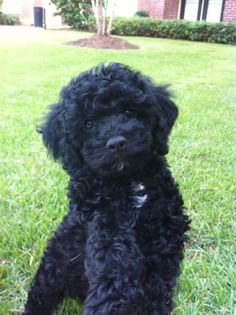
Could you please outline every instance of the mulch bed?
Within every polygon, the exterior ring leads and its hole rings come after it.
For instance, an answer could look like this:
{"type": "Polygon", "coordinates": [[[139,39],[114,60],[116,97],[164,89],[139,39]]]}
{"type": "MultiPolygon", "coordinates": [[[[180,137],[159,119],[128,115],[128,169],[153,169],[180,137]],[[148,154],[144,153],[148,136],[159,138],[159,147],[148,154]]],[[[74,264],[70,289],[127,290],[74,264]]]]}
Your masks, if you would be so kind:
{"type": "Polygon", "coordinates": [[[122,39],[113,37],[105,36],[93,35],[92,37],[80,39],[76,41],[72,41],[65,44],[69,45],[73,45],[76,46],[92,48],[109,49],[139,49],[139,47],[135,45],[131,44],[126,41],[122,39]]]}

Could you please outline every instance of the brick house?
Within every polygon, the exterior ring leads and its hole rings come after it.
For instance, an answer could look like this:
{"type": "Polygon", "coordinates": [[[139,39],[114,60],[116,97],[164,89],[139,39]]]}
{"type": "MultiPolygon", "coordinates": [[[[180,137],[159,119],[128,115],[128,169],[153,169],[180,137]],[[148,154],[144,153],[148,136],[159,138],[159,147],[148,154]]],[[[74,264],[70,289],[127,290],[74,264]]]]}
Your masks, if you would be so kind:
{"type": "MultiPolygon", "coordinates": [[[[41,24],[47,28],[58,28],[62,27],[62,20],[60,16],[55,15],[57,10],[54,4],[49,0],[3,0],[2,11],[7,14],[13,14],[19,16],[22,25],[35,25],[35,12],[37,16],[37,21],[41,19],[41,24]]],[[[132,17],[136,11],[137,13],[138,7],[138,0],[117,0],[117,3],[115,11],[115,16],[132,17]]]]}
{"type": "MultiPolygon", "coordinates": [[[[131,17],[139,10],[148,11],[151,17],[162,19],[175,19],[198,20],[205,20],[211,22],[236,22],[236,0],[117,0],[115,15],[120,16],[131,17]]],[[[44,26],[51,28],[58,28],[62,27],[62,20],[60,16],[55,16],[56,8],[51,2],[50,0],[3,0],[3,4],[2,8],[4,13],[15,14],[19,16],[22,24],[29,25],[35,25],[35,8],[39,9],[36,16],[40,18],[40,9],[44,26]]]]}
{"type": "Polygon", "coordinates": [[[19,16],[21,24],[26,25],[44,26],[48,28],[59,28],[63,27],[62,20],[60,16],[55,16],[56,8],[49,0],[3,0],[2,9],[3,13],[9,14],[13,14],[19,16]]]}
{"type": "Polygon", "coordinates": [[[151,17],[162,19],[175,19],[198,20],[205,20],[211,22],[236,22],[236,0],[138,0],[138,9],[141,10],[148,11],[151,17]]]}

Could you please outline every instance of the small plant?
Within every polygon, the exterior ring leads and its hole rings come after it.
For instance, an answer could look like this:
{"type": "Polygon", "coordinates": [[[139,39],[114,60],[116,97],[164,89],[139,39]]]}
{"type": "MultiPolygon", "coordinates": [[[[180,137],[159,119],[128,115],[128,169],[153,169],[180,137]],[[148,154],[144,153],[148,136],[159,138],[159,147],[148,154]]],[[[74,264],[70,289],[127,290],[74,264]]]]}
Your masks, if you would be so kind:
{"type": "Polygon", "coordinates": [[[149,13],[147,11],[141,10],[139,11],[137,11],[134,15],[134,17],[149,17],[149,13]]]}
{"type": "Polygon", "coordinates": [[[5,14],[1,12],[0,13],[0,24],[3,25],[13,25],[20,24],[20,22],[19,17],[15,15],[5,14]]]}

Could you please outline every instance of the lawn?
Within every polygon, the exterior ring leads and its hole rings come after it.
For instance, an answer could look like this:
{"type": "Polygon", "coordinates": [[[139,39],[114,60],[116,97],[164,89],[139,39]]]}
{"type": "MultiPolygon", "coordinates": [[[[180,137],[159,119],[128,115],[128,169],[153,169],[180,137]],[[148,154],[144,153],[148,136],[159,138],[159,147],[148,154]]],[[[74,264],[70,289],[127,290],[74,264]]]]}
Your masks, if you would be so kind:
{"type": "MultiPolygon", "coordinates": [[[[234,262],[236,221],[235,217],[236,133],[235,125],[236,81],[236,47],[203,43],[143,38],[127,38],[131,43],[139,45],[141,49],[129,51],[97,50],[69,46],[62,43],[87,35],[70,31],[20,30],[0,27],[0,36],[0,163],[0,315],[16,314],[21,311],[26,298],[28,289],[47,241],[50,237],[67,210],[66,188],[68,178],[58,165],[49,159],[40,138],[35,129],[46,109],[47,105],[56,101],[60,87],[68,82],[70,78],[101,61],[116,61],[125,63],[150,75],[158,83],[171,83],[180,112],[180,116],[172,132],[170,152],[167,159],[183,193],[187,212],[192,220],[192,228],[190,232],[182,272],[175,295],[175,306],[174,315],[213,315],[234,314],[234,303],[236,287],[236,275],[234,262]]],[[[66,301],[57,314],[69,315],[78,314],[79,306],[72,301],[66,301]]]]}

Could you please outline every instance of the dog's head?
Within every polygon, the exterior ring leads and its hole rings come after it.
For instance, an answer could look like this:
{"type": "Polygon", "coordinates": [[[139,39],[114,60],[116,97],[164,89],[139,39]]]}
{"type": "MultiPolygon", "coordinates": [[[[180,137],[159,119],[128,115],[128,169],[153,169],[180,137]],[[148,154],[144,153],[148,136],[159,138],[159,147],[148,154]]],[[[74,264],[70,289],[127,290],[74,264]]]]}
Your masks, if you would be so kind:
{"type": "Polygon", "coordinates": [[[95,173],[102,174],[124,174],[132,170],[138,170],[146,164],[153,155],[165,155],[168,151],[168,137],[178,113],[177,108],[171,99],[166,86],[157,86],[148,78],[124,65],[116,63],[100,64],[96,67],[86,72],[82,73],[61,90],[59,102],[51,106],[50,111],[40,129],[45,144],[49,151],[55,159],[60,161],[65,169],[70,173],[85,166],[95,173]]]}

